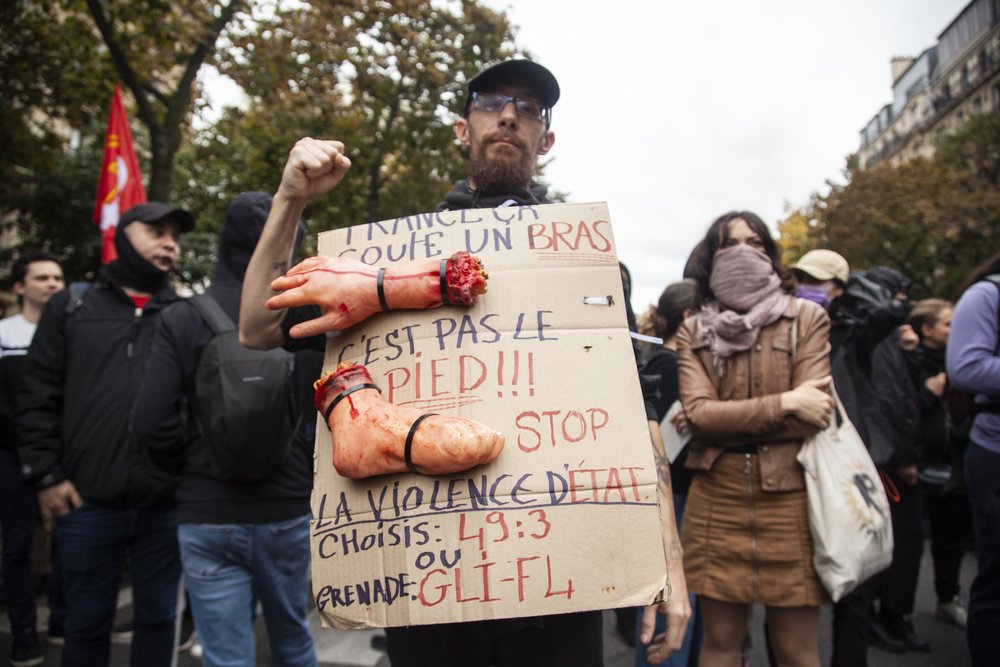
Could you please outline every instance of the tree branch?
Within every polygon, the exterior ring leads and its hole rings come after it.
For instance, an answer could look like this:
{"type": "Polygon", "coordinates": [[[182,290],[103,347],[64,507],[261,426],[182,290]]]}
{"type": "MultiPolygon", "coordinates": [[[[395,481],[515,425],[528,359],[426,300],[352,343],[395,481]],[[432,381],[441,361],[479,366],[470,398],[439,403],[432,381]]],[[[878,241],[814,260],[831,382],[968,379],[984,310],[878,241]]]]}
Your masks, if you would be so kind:
{"type": "Polygon", "coordinates": [[[145,93],[153,92],[147,82],[142,82],[131,66],[125,54],[116,42],[113,28],[110,18],[104,14],[104,3],[100,0],[86,0],[87,5],[98,29],[108,49],[112,61],[117,71],[125,84],[131,91],[137,102],[139,116],[151,131],[160,126],[151,105],[145,93]]]}
{"type": "Polygon", "coordinates": [[[190,104],[191,90],[198,73],[205,60],[214,47],[218,37],[237,11],[244,4],[242,0],[231,0],[222,10],[188,59],[185,69],[174,94],[168,103],[169,113],[176,111],[182,113],[186,112],[190,104]]]}

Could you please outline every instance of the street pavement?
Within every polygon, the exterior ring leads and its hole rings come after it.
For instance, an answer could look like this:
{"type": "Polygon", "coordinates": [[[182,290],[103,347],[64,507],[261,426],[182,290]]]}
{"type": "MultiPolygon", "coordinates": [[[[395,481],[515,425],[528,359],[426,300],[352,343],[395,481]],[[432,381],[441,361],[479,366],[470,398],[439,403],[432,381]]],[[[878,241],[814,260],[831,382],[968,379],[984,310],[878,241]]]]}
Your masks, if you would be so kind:
{"type": "MultiPolygon", "coordinates": [[[[916,631],[931,643],[932,651],[928,654],[910,652],[898,655],[871,648],[868,653],[869,667],[966,667],[970,665],[964,631],[935,617],[936,599],[934,595],[929,551],[925,548],[913,621],[916,631]]],[[[321,667],[390,667],[384,654],[371,648],[371,638],[382,633],[378,630],[341,631],[321,628],[318,615],[314,611],[310,617],[321,667]]],[[[626,644],[615,630],[614,612],[606,611],[604,621],[605,667],[632,667],[634,650],[626,644]]],[[[751,666],[764,667],[768,666],[762,634],[763,611],[754,607],[751,622],[752,647],[749,654],[751,666]]],[[[828,665],[830,657],[830,607],[825,607],[821,613],[820,634],[821,664],[828,665]]],[[[272,665],[267,643],[267,634],[262,620],[258,619],[256,627],[258,642],[257,666],[264,667],[272,665]]],[[[113,643],[111,667],[126,667],[129,663],[129,643],[113,643]]],[[[961,579],[964,600],[976,568],[974,556],[969,553],[964,560],[961,579]]],[[[0,657],[8,655],[11,639],[5,609],[0,618],[0,657]]],[[[131,614],[131,593],[126,586],[119,595],[119,619],[129,618],[131,614]]],[[[46,665],[60,665],[60,647],[46,645],[46,665]]],[[[178,655],[177,667],[200,667],[201,661],[184,652],[178,655]]],[[[47,616],[44,597],[40,597],[39,623],[44,623],[47,616]]],[[[6,659],[0,659],[0,665],[6,665],[6,659]]]]}

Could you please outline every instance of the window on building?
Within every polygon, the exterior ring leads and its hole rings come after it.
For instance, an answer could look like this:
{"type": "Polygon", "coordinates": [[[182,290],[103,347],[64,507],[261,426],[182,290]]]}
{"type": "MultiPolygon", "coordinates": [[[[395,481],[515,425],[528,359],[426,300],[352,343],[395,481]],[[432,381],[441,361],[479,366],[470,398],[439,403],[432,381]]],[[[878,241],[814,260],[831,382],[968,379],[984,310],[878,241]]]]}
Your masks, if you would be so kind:
{"type": "Polygon", "coordinates": [[[951,89],[950,84],[946,82],[943,86],[941,90],[941,96],[945,102],[951,100],[951,89]]]}

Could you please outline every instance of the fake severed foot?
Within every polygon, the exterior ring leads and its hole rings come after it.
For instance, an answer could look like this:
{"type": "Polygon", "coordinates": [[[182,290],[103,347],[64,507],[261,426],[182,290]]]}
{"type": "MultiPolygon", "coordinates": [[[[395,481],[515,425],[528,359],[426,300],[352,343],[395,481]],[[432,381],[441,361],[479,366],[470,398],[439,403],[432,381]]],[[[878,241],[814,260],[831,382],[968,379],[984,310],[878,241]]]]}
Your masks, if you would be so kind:
{"type": "Polygon", "coordinates": [[[428,309],[447,304],[467,306],[474,305],[478,296],[486,292],[488,276],[479,259],[465,251],[460,251],[443,260],[428,260],[379,269],[350,258],[321,256],[308,258],[271,283],[272,290],[284,292],[269,299],[265,306],[273,310],[305,305],[318,305],[323,313],[321,317],[295,325],[289,332],[294,339],[348,328],[379,312],[406,309],[428,309]]]}
{"type": "Polygon", "coordinates": [[[382,399],[380,392],[364,366],[344,362],[334,372],[316,382],[315,405],[325,419],[331,431],[334,467],[340,475],[354,479],[408,471],[431,475],[457,473],[494,460],[504,447],[504,435],[480,423],[462,418],[423,412],[419,410],[394,405],[382,399]]]}

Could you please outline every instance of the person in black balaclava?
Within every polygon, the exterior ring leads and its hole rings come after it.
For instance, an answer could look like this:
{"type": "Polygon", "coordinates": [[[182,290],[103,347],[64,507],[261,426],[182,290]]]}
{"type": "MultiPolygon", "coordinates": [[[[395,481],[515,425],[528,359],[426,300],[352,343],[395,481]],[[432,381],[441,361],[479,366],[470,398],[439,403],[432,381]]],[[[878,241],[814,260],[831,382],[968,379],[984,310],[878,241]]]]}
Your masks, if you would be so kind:
{"type": "Polygon", "coordinates": [[[53,521],[65,576],[67,609],[63,665],[108,665],[116,595],[125,558],[130,556],[135,608],[132,665],[169,665],[174,651],[174,623],[180,565],[176,539],[176,510],[173,499],[176,477],[171,460],[153,460],[130,436],[128,420],[162,310],[177,298],[168,278],[179,257],[179,235],[194,228],[194,220],[187,211],[151,201],[125,211],[115,234],[119,257],[102,270],[95,283],[58,292],[45,306],[25,364],[17,418],[23,476],[36,485],[43,517],[53,521]]]}
{"type": "MultiPolygon", "coordinates": [[[[912,622],[924,537],[923,497],[914,445],[919,428],[907,353],[915,347],[918,340],[911,327],[906,326],[883,338],[872,349],[870,373],[876,407],[882,421],[874,421],[871,431],[873,451],[888,451],[892,453],[884,463],[873,455],[874,459],[881,467],[895,496],[890,504],[894,542],[892,564],[874,578],[879,611],[873,613],[869,630],[870,644],[895,652],[913,651],[925,653],[931,650],[930,643],[918,633],[912,622]]],[[[884,311],[895,315],[908,315],[911,307],[907,297],[910,281],[897,270],[877,265],[864,272],[864,278],[884,288],[892,297],[884,311]]]]}
{"type": "Polygon", "coordinates": [[[155,202],[134,207],[123,215],[116,231],[115,242],[118,258],[110,263],[105,270],[112,280],[131,290],[151,295],[167,287],[169,274],[178,257],[180,227],[161,216],[156,219],[160,224],[145,222],[142,217],[154,217],[161,211],[155,202]]]}
{"type": "Polygon", "coordinates": [[[867,270],[864,274],[866,278],[888,289],[893,296],[900,301],[905,301],[911,282],[907,277],[897,270],[884,266],[875,266],[867,270]]]}
{"type": "MultiPolygon", "coordinates": [[[[300,424],[286,459],[267,476],[250,482],[227,480],[214,472],[207,447],[196,429],[173,448],[183,449],[184,463],[178,490],[178,539],[184,563],[193,563],[183,573],[204,657],[207,664],[248,664],[254,661],[255,650],[253,609],[257,599],[261,600],[271,651],[275,664],[308,666],[318,664],[307,618],[310,552],[309,535],[315,419],[301,419],[312,412],[312,382],[322,370],[322,353],[306,349],[295,354],[294,374],[299,392],[293,422],[300,424]]],[[[158,450],[187,405],[187,424],[196,424],[195,376],[202,354],[215,334],[190,301],[183,301],[165,309],[133,415],[133,430],[140,443],[158,450]]],[[[219,237],[218,260],[207,294],[217,302],[234,323],[239,320],[241,283],[271,207],[271,197],[262,191],[240,194],[228,207],[219,237]]]]}

